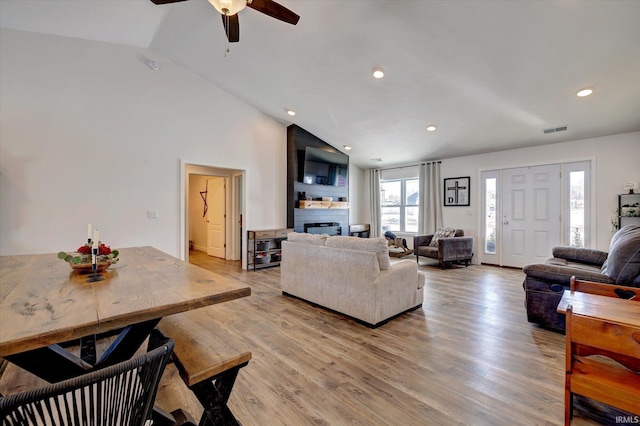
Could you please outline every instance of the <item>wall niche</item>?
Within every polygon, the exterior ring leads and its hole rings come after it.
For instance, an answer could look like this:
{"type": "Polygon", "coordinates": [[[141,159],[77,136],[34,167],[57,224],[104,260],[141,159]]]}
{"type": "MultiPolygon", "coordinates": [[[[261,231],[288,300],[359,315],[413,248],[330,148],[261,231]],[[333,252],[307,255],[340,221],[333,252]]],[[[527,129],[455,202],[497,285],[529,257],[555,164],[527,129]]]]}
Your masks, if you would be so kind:
{"type": "MultiPolygon", "coordinates": [[[[299,201],[309,197],[313,200],[320,200],[324,197],[331,197],[333,201],[348,200],[349,187],[348,168],[348,156],[295,124],[287,127],[287,228],[293,228],[295,232],[304,232],[304,223],[323,223],[336,222],[340,223],[342,235],[348,235],[349,223],[349,210],[337,208],[317,209],[299,208],[299,201]],[[327,162],[335,162],[334,159],[346,156],[346,176],[340,165],[338,172],[334,169],[327,172],[305,173],[305,157],[309,158],[306,148],[315,148],[326,153],[327,162]]],[[[320,152],[321,157],[326,155],[320,152]]]]}

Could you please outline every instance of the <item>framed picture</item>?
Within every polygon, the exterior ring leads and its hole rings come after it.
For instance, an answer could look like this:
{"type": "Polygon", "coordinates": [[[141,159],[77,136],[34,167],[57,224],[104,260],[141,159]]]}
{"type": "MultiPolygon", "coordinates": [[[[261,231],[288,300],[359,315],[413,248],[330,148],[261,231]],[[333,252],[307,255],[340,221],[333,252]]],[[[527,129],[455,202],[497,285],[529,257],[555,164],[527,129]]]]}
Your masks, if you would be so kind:
{"type": "Polygon", "coordinates": [[[444,178],[444,206],[470,206],[470,177],[457,177],[455,178],[444,178]]]}

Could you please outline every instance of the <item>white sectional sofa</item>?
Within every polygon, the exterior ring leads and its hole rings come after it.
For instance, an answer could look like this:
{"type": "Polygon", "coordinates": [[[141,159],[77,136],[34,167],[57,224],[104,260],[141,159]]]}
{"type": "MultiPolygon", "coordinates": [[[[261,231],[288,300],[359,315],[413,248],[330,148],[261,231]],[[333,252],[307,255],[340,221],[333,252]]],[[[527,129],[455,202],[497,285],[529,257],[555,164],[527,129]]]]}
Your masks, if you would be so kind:
{"type": "Polygon", "coordinates": [[[390,264],[387,242],[385,238],[364,238],[293,233],[288,233],[288,240],[282,242],[281,285],[283,294],[294,296],[347,315],[370,327],[376,327],[404,312],[418,308],[422,305],[425,275],[417,269],[416,263],[410,260],[403,260],[390,264]]]}

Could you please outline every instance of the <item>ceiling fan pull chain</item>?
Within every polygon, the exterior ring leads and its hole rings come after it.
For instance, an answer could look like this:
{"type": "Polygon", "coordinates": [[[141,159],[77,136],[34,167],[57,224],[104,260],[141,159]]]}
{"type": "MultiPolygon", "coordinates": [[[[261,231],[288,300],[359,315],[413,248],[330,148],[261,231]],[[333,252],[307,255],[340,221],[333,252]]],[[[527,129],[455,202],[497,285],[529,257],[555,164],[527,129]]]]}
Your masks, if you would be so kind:
{"type": "Polygon", "coordinates": [[[225,30],[226,34],[225,45],[225,51],[224,55],[226,59],[228,53],[230,52],[229,43],[230,24],[229,19],[229,15],[225,13],[225,30]]]}

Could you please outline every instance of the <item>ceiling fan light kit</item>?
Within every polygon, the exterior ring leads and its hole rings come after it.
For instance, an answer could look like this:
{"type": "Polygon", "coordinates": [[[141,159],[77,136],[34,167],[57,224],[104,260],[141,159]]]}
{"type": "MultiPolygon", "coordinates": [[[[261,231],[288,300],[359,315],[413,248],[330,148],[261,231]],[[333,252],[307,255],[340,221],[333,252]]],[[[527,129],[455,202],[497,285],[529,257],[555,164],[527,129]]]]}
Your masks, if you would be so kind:
{"type": "Polygon", "coordinates": [[[228,16],[234,15],[244,9],[247,5],[247,0],[207,0],[217,11],[223,15],[228,16]]]}
{"type": "MultiPolygon", "coordinates": [[[[272,0],[207,0],[221,15],[226,36],[229,42],[239,42],[239,22],[237,14],[247,7],[253,9],[266,15],[292,25],[296,25],[300,18],[297,14],[272,0]]],[[[161,5],[181,2],[186,0],[151,0],[151,2],[157,5],[161,5]]]]}

